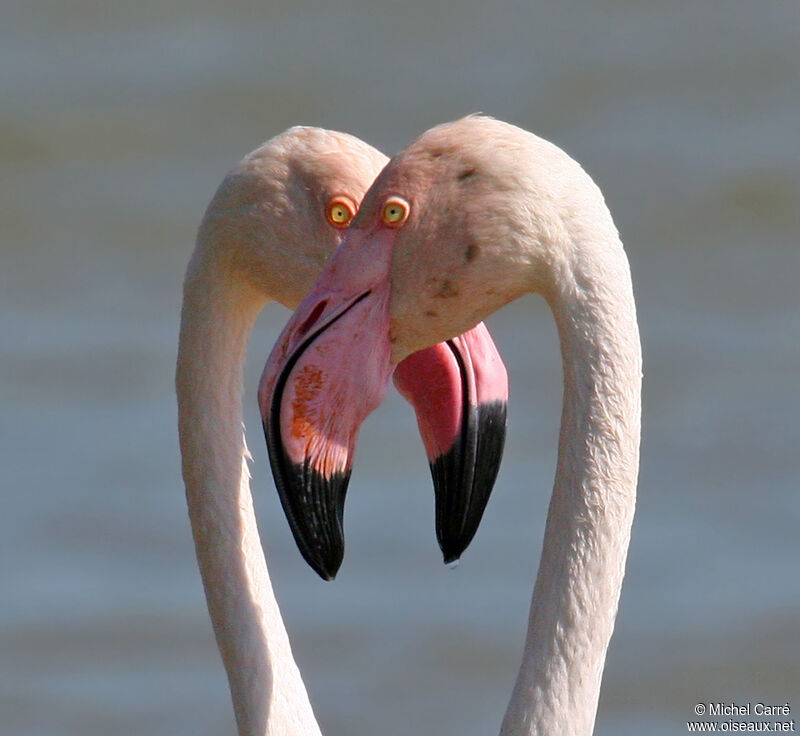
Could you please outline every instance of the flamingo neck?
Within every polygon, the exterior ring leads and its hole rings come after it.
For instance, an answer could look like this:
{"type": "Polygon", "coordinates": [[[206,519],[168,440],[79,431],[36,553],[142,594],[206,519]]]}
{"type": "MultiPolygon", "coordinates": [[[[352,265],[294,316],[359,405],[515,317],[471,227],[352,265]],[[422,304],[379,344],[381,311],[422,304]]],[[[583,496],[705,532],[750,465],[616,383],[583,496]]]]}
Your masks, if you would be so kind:
{"type": "Polygon", "coordinates": [[[290,646],[271,583],[258,532],[249,485],[248,458],[242,423],[242,373],[248,337],[263,300],[223,277],[219,269],[198,265],[195,258],[185,281],[176,381],[183,474],[196,553],[217,643],[227,672],[240,736],[312,736],[320,733],[290,646]]]}
{"type": "Polygon", "coordinates": [[[534,590],[522,664],[501,731],[502,736],[589,735],[593,730],[605,658],[617,611],[635,505],[640,430],[641,352],[628,264],[615,230],[600,246],[576,250],[576,257],[560,269],[554,291],[547,296],[557,322],[563,358],[564,396],[556,477],[547,520],[540,565],[534,590]]]}

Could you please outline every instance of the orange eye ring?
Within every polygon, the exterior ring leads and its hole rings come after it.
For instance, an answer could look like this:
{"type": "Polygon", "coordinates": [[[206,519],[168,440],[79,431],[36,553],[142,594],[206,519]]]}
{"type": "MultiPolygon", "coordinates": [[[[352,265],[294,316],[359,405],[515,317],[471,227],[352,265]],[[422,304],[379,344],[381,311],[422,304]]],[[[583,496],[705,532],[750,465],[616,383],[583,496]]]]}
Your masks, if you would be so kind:
{"type": "Polygon", "coordinates": [[[381,219],[386,226],[393,228],[397,228],[403,225],[408,217],[410,209],[410,204],[404,198],[397,196],[389,196],[385,202],[381,214],[381,219]]]}
{"type": "Polygon", "coordinates": [[[357,208],[352,200],[344,196],[336,196],[331,199],[328,204],[326,210],[326,216],[327,220],[333,227],[340,228],[347,228],[352,220],[355,216],[357,208]]]}

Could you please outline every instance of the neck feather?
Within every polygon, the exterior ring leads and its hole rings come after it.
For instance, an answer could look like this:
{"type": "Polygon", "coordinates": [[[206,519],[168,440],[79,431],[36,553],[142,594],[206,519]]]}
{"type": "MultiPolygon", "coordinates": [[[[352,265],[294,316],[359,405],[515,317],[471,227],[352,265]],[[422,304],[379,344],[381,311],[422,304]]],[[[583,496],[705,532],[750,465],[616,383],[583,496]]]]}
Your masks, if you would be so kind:
{"type": "Polygon", "coordinates": [[[248,454],[244,439],[241,402],[243,365],[249,333],[264,300],[222,276],[220,270],[193,261],[185,283],[176,381],[183,474],[197,557],[216,638],[228,676],[240,736],[315,735],[320,734],[299,672],[293,658],[288,638],[273,591],[259,537],[249,485],[248,454]]]}
{"type": "Polygon", "coordinates": [[[547,521],[540,566],[534,590],[523,660],[501,732],[503,736],[568,734],[586,736],[593,730],[606,652],[616,616],[635,505],[640,429],[641,353],[628,263],[615,231],[599,243],[575,249],[573,257],[558,270],[555,289],[547,297],[558,325],[564,369],[564,399],[556,476],[547,521]]]}

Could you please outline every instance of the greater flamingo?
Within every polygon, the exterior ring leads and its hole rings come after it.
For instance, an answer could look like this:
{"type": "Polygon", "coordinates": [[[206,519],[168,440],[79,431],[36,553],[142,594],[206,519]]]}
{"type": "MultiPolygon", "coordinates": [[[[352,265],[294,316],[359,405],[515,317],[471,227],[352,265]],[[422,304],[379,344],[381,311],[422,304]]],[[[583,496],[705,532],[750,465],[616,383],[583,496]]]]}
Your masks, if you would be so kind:
{"type": "MultiPolygon", "coordinates": [[[[240,735],[306,735],[319,732],[274,596],[254,517],[242,423],[242,371],[248,335],[259,311],[270,298],[293,308],[298,304],[340,240],[365,191],[388,159],[353,136],[300,126],[286,131],[247,156],[224,180],[207,209],[186,275],[176,378],[183,473],[196,552],[215,634],[228,676],[240,735]]],[[[414,405],[433,471],[437,502],[437,535],[446,558],[460,555],[476,530],[497,470],[504,430],[506,380],[504,367],[483,325],[467,334],[413,357],[400,372],[398,388],[414,405]],[[476,437],[488,433],[496,447],[481,446],[476,437]],[[474,470],[487,462],[494,467],[488,475],[474,470]],[[419,369],[429,371],[432,381],[419,380],[419,369]]],[[[312,517],[321,510],[326,532],[333,528],[325,554],[309,559],[321,575],[332,578],[342,558],[341,508],[346,484],[339,477],[332,498],[317,493],[295,508],[281,495],[296,536],[302,541],[292,517],[295,512],[312,517]]]]}
{"type": "Polygon", "coordinates": [[[519,128],[484,117],[471,117],[431,129],[391,161],[365,196],[359,215],[317,282],[286,327],[269,360],[261,383],[262,405],[272,408],[270,449],[282,447],[300,413],[317,428],[323,443],[331,432],[330,388],[358,384],[360,417],[345,417],[332,434],[337,442],[356,431],[358,421],[381,400],[394,366],[412,353],[470,328],[495,310],[528,291],[545,297],[557,322],[563,360],[564,394],[557,468],[521,666],[501,730],[503,736],[584,736],[593,730],[605,657],[617,610],[634,511],[640,437],[641,353],[629,267],[616,229],[599,189],[576,162],[555,146],[519,128]],[[346,342],[353,356],[345,370],[358,372],[342,384],[339,365],[328,360],[346,342]]]}

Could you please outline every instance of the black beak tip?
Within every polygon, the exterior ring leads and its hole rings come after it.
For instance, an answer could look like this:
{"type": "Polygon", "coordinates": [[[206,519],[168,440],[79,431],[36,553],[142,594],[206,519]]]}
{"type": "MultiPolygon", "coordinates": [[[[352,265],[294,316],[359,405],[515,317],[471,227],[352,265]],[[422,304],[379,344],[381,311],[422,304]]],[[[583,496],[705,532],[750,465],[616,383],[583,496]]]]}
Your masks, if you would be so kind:
{"type": "Polygon", "coordinates": [[[332,581],[336,576],[343,562],[345,546],[343,527],[343,507],[347,478],[338,473],[329,478],[313,472],[305,472],[305,484],[293,484],[293,492],[283,493],[281,497],[296,544],[303,557],[313,570],[325,581],[332,581]]]}
{"type": "Polygon", "coordinates": [[[329,475],[315,470],[307,459],[302,463],[295,463],[287,456],[280,441],[280,431],[270,432],[270,426],[265,426],[271,466],[281,502],[299,551],[311,568],[325,581],[331,581],[336,577],[344,557],[343,513],[345,497],[350,475],[349,471],[335,472],[329,475]]]}
{"type": "Polygon", "coordinates": [[[436,502],[436,536],[446,564],[450,564],[458,560],[472,541],[478,529],[498,473],[505,440],[506,420],[506,401],[494,401],[478,405],[475,414],[468,417],[468,423],[460,440],[454,443],[450,450],[436,458],[430,466],[434,483],[436,502]]]}
{"type": "Polygon", "coordinates": [[[458,561],[472,540],[474,531],[467,536],[456,532],[449,533],[447,532],[441,532],[437,534],[437,540],[443,556],[444,564],[449,565],[458,561]]]}
{"type": "Polygon", "coordinates": [[[329,582],[334,580],[342,564],[344,550],[342,545],[340,548],[328,550],[326,554],[321,555],[317,554],[313,555],[303,553],[303,556],[306,561],[322,580],[329,582]]]}

